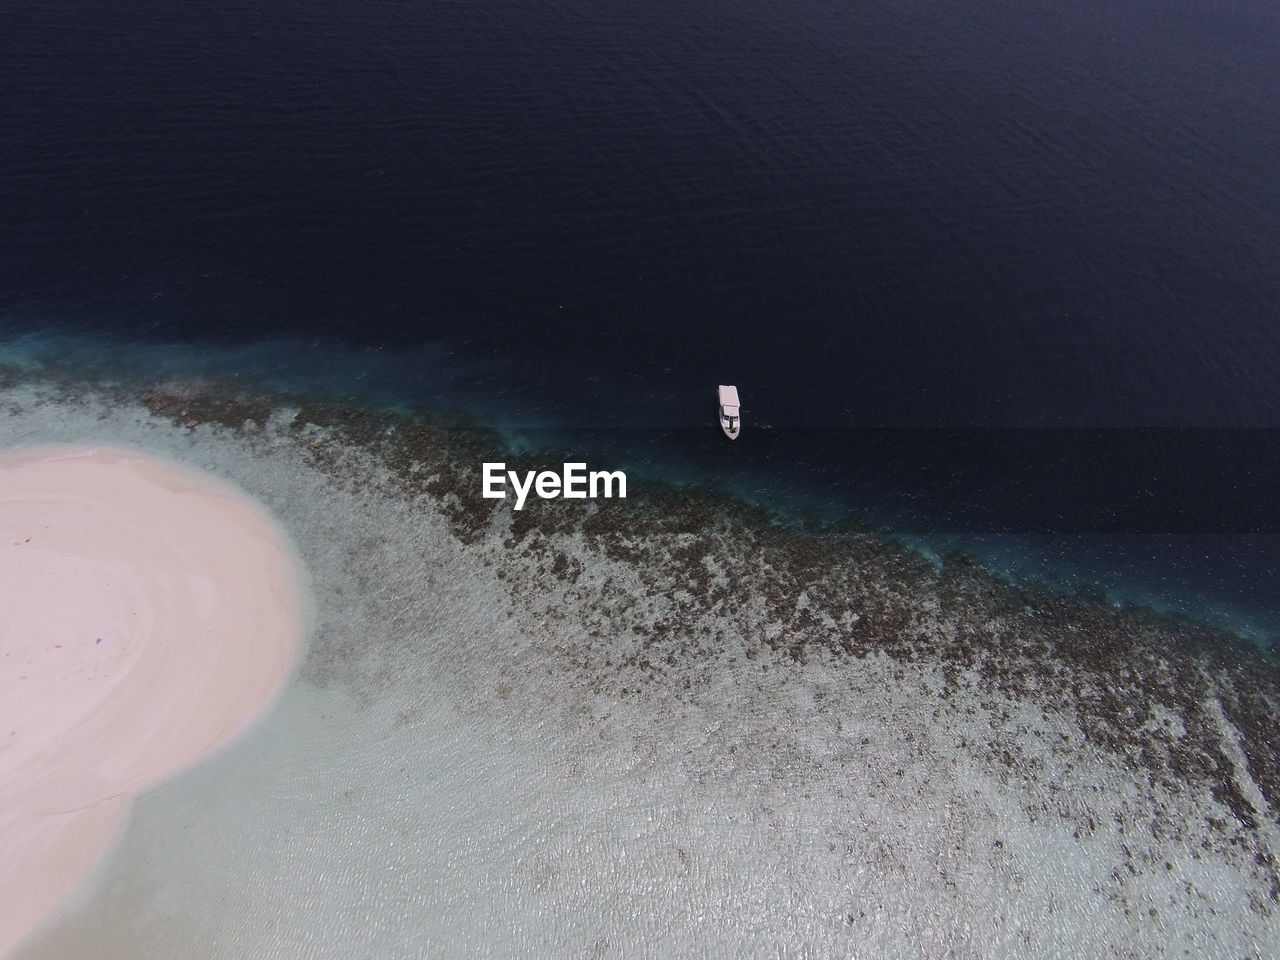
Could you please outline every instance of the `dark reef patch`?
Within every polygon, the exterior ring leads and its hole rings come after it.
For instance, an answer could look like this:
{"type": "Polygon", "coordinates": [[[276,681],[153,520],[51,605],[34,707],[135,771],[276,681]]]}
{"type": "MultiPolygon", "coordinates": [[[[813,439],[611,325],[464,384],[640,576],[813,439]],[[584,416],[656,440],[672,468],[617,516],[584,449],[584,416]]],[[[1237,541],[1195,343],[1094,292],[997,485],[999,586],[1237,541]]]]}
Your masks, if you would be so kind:
{"type": "MultiPolygon", "coordinates": [[[[324,441],[303,441],[314,463],[358,486],[363,479],[340,452],[352,446],[373,454],[405,496],[429,496],[441,507],[459,541],[473,546],[500,529],[508,579],[520,578],[528,591],[542,581],[568,587],[597,616],[585,624],[588,633],[617,633],[619,618],[633,629],[638,646],[623,658],[629,691],[659,679],[679,663],[727,655],[726,625],[758,638],[745,652],[800,664],[815,656],[858,659],[877,654],[941,672],[943,707],[950,693],[967,688],[994,706],[992,695],[1035,702],[1043,709],[1071,720],[1088,743],[1145,772],[1151,783],[1176,793],[1188,784],[1203,784],[1245,829],[1280,812],[1280,752],[1273,737],[1280,669],[1273,657],[1246,641],[1182,618],[1009,584],[961,556],[948,557],[940,568],[869,531],[790,525],[767,513],[709,492],[634,482],[628,500],[593,502],[531,501],[522,512],[481,496],[480,463],[500,458],[515,470],[538,469],[550,460],[504,450],[498,434],[464,420],[371,411],[338,403],[302,403],[289,428],[301,439],[311,427],[326,431],[324,441]],[[625,565],[642,589],[640,597],[614,583],[583,586],[584,557],[568,547],[577,537],[591,554],[625,565]],[[1269,809],[1255,809],[1238,777],[1250,777],[1269,809]],[[639,615],[638,600],[661,599],[659,615],[639,615]],[[1240,771],[1228,752],[1229,737],[1247,768],[1240,771]],[[747,606],[752,622],[770,625],[764,632],[741,623],[747,606]],[[1235,733],[1223,730],[1214,702],[1235,733]]],[[[237,429],[264,421],[276,400],[233,394],[165,395],[152,388],[139,397],[150,409],[188,427],[206,421],[237,429]]],[[[582,667],[598,666],[586,650],[578,652],[582,667]]],[[[1011,751],[997,751],[996,758],[1017,762],[1011,751]]]]}

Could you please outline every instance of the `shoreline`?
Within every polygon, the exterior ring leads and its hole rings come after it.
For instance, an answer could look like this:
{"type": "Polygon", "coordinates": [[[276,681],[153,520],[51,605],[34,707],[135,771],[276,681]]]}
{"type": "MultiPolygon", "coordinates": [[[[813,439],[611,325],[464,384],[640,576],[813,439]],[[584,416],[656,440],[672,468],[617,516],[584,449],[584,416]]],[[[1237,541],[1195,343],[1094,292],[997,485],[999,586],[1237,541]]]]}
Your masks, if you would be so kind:
{"type": "MultiPolygon", "coordinates": [[[[159,381],[145,379],[136,369],[122,378],[104,379],[105,370],[91,370],[98,379],[83,383],[61,358],[38,355],[17,366],[0,361],[0,387],[37,383],[71,401],[84,391],[125,404],[138,404],[189,431],[208,423],[234,430],[265,423],[285,411],[292,419],[290,430],[329,431],[344,443],[357,444],[386,458],[391,469],[402,473],[414,456],[414,444],[440,445],[475,464],[474,492],[451,480],[450,489],[464,506],[479,498],[481,462],[500,458],[517,470],[537,469],[556,457],[575,459],[578,454],[551,446],[531,452],[526,446],[529,430],[510,431],[481,422],[477,414],[459,409],[436,410],[416,406],[406,409],[365,405],[365,398],[340,399],[320,394],[277,392],[203,372],[186,375],[174,373],[159,381]]],[[[1200,627],[1242,643],[1268,657],[1280,658],[1280,631],[1257,623],[1258,612],[1202,594],[1197,602],[1212,605],[1222,612],[1175,610],[1150,593],[1150,584],[1117,580],[1105,588],[1078,580],[1096,573],[1070,562],[1058,569],[1008,565],[1008,556],[986,555],[978,542],[954,546],[963,536],[901,533],[870,521],[847,504],[836,517],[805,501],[796,509],[755,503],[713,487],[707,478],[671,481],[643,473],[627,473],[636,492],[632,498],[697,499],[715,510],[725,509],[743,520],[821,536],[869,535],[896,550],[927,561],[940,571],[950,561],[979,567],[1010,590],[1079,600],[1179,627],[1200,627]]]]}
{"type": "MultiPolygon", "coordinates": [[[[0,358],[0,386],[27,382],[51,384],[71,397],[85,389],[129,403],[142,403],[187,430],[208,422],[236,430],[286,409],[318,428],[340,431],[345,440],[384,447],[392,459],[413,455],[392,442],[420,437],[439,438],[476,460],[499,459],[529,470],[563,460],[597,460],[600,450],[571,448],[568,427],[491,426],[480,409],[411,403],[388,405],[388,399],[349,393],[355,383],[334,383],[334,390],[305,390],[285,373],[277,374],[281,390],[259,378],[269,376],[255,366],[253,347],[243,351],[224,348],[229,366],[248,365],[249,375],[225,374],[216,362],[186,371],[169,344],[132,344],[147,361],[130,356],[130,346],[67,334],[50,341],[31,336],[17,338],[13,358],[0,358]],[[168,371],[161,380],[151,379],[153,366],[168,371]]],[[[1122,569],[1124,552],[1088,557],[1071,553],[1072,535],[1087,540],[1091,534],[966,532],[923,523],[924,532],[897,529],[885,505],[826,499],[811,485],[799,485],[790,500],[760,502],[751,492],[761,478],[740,474],[727,462],[723,487],[713,485],[705,455],[701,461],[660,467],[656,462],[609,463],[610,469],[623,468],[640,494],[691,496],[718,503],[729,501],[748,514],[799,530],[867,533],[940,564],[950,557],[972,560],[1015,589],[1052,592],[1204,626],[1239,637],[1273,655],[1280,655],[1280,611],[1250,596],[1255,584],[1229,586],[1219,593],[1199,582],[1180,582],[1169,592],[1161,569],[1122,569]],[[1038,536],[1056,542],[1047,547],[1033,545],[1038,536]]],[[[1199,551],[1175,554],[1181,564],[1199,560],[1199,551]]],[[[272,358],[283,348],[270,341],[262,346],[272,358]]]]}
{"type": "Polygon", "coordinates": [[[0,955],[4,955],[48,920],[96,866],[127,817],[131,798],[172,776],[239,736],[267,710],[293,669],[307,624],[301,576],[278,528],[254,502],[222,481],[158,457],[112,446],[41,445],[0,451],[0,514],[7,538],[0,545],[0,567],[6,590],[5,670],[0,723],[8,732],[0,760],[0,891],[12,919],[0,928],[0,955]]]}

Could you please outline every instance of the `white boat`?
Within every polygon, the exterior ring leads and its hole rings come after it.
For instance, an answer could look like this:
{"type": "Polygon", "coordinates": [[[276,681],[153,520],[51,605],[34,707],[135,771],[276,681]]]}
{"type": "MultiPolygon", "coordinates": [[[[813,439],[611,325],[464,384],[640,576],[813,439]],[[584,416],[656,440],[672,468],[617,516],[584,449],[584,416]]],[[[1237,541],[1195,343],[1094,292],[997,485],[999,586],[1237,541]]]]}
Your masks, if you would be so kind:
{"type": "Polygon", "coordinates": [[[736,386],[728,385],[719,385],[718,389],[719,403],[719,416],[720,424],[725,435],[731,439],[736,439],[741,430],[740,403],[736,386]]]}

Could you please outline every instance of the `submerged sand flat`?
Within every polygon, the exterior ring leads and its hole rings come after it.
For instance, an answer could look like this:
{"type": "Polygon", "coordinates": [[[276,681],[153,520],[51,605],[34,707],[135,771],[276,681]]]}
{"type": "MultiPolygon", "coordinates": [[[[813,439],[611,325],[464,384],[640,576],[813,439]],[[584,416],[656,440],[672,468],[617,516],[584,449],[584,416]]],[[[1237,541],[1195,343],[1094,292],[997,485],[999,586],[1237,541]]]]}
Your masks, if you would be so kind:
{"type": "Polygon", "coordinates": [[[258,506],[228,485],[175,463],[109,445],[20,448],[0,454],[0,732],[0,956],[48,918],[94,867],[128,813],[131,797],[180,771],[244,730],[278,691],[296,658],[305,622],[298,570],[275,525],[258,506]]]}
{"type": "Polygon", "coordinates": [[[297,544],[315,585],[315,630],[297,672],[270,713],[231,749],[142,795],[92,892],[17,955],[22,960],[179,956],[285,958],[804,956],[1265,956],[1280,936],[1276,855],[1280,768],[1272,737],[1279,684],[1274,661],[1208,630],[1090,601],[1013,590],[961,561],[940,568],[865,535],[797,532],[707,499],[638,488],[614,503],[541,502],[518,513],[478,495],[485,438],[343,406],[292,406],[203,384],[138,385],[94,392],[32,381],[7,388],[8,429],[17,439],[129,442],[227,476],[267,506],[297,544]]]}

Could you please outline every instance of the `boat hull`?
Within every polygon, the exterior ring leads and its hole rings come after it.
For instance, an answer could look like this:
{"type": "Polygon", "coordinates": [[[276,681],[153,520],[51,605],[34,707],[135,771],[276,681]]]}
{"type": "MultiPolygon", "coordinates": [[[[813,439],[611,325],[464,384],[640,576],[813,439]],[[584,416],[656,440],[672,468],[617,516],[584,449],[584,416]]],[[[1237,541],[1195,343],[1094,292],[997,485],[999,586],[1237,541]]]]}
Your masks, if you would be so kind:
{"type": "Polygon", "coordinates": [[[718,412],[720,425],[725,436],[732,440],[737,439],[741,431],[741,425],[740,402],[736,386],[726,385],[719,385],[718,390],[719,407],[718,412]]]}

